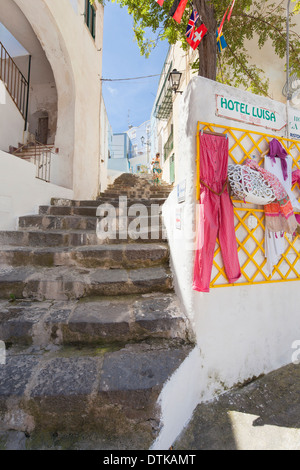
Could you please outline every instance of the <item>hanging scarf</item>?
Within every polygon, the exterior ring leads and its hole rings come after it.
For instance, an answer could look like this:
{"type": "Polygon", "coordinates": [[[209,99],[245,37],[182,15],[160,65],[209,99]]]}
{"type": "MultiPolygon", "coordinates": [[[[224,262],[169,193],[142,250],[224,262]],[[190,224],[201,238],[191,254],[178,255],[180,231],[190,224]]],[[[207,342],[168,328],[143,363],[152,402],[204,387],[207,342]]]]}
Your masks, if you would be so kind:
{"type": "Polygon", "coordinates": [[[268,171],[262,168],[254,160],[247,160],[245,164],[251,168],[261,173],[263,177],[272,187],[276,196],[276,200],[273,202],[264,206],[266,225],[270,232],[285,232],[293,235],[298,225],[290,199],[285,189],[277,177],[268,171]]]}
{"type": "Polygon", "coordinates": [[[270,142],[269,147],[269,156],[271,160],[275,163],[275,158],[279,158],[281,160],[281,164],[283,176],[285,181],[288,177],[287,166],[287,153],[285,149],[283,147],[280,142],[275,139],[274,139],[270,142]]]}

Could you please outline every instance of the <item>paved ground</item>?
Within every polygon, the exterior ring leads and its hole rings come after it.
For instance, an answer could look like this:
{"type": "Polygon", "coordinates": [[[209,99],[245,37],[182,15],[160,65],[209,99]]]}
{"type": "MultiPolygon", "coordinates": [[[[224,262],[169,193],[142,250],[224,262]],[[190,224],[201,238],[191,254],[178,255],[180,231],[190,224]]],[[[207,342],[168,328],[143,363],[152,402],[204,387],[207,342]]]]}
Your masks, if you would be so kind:
{"type": "Polygon", "coordinates": [[[174,450],[300,450],[300,366],[292,364],[264,376],[238,390],[232,391],[222,396],[218,400],[198,405],[192,420],[174,444],[174,450]]]}

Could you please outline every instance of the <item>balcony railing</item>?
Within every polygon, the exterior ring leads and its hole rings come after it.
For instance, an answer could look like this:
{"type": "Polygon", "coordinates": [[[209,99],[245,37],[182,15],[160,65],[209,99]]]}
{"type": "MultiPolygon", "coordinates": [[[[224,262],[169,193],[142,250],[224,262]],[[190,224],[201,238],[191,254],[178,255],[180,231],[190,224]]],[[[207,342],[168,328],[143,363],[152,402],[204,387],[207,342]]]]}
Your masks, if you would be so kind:
{"type": "Polygon", "coordinates": [[[12,154],[18,157],[35,164],[36,168],[36,178],[40,179],[47,182],[50,182],[51,168],[51,163],[52,155],[54,152],[53,145],[45,145],[35,141],[35,142],[24,145],[13,151],[12,150],[12,154]]]}
{"type": "Polygon", "coordinates": [[[25,121],[27,121],[28,98],[29,90],[29,85],[28,81],[24,76],[18,67],[1,42],[0,43],[0,80],[2,80],[9,94],[19,110],[25,121]]]}

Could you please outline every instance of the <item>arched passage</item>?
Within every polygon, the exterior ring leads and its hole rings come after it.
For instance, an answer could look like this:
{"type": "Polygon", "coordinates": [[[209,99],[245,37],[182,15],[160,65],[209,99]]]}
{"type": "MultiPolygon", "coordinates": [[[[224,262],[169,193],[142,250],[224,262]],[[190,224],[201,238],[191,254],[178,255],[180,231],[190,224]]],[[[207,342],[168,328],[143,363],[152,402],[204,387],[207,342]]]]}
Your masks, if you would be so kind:
{"type": "MultiPolygon", "coordinates": [[[[60,151],[52,157],[51,182],[74,190],[74,197],[83,199],[94,198],[99,192],[101,153],[101,88],[102,62],[103,6],[97,3],[96,10],[96,35],[92,34],[86,24],[84,13],[87,5],[86,0],[78,0],[77,4],[78,8],[74,10],[71,0],[0,0],[0,6],[4,2],[15,6],[30,26],[46,57],[54,80],[57,96],[57,121],[55,141],[55,146],[60,151]]],[[[47,118],[47,113],[40,109],[32,118],[35,119],[35,126],[42,128],[47,118]]]]}
{"type": "MultiPolygon", "coordinates": [[[[73,72],[71,62],[67,48],[56,20],[48,6],[46,1],[24,0],[13,0],[31,26],[49,62],[55,81],[57,97],[56,131],[54,141],[55,147],[59,149],[58,155],[53,157],[51,170],[52,176],[52,181],[60,185],[71,188],[73,187],[73,164],[74,148],[75,88],[73,72]]],[[[41,124],[45,118],[47,112],[43,113],[43,109],[39,109],[31,116],[31,120],[40,139],[40,130],[41,124]]],[[[48,127],[53,129],[53,123],[51,124],[51,116],[48,116],[48,127]]],[[[30,98],[34,100],[34,96],[30,98]]]]}

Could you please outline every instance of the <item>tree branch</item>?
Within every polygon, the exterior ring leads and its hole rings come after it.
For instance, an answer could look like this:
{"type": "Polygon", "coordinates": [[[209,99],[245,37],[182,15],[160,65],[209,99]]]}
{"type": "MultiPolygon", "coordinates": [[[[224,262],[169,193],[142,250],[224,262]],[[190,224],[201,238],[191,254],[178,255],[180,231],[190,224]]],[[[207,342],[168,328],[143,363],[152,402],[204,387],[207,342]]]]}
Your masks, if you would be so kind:
{"type": "Polygon", "coordinates": [[[258,89],[262,91],[264,95],[271,99],[272,99],[260,85],[253,77],[247,68],[238,57],[232,50],[228,44],[227,47],[230,52],[235,59],[240,65],[244,72],[252,81],[257,87],[258,89]]]}

